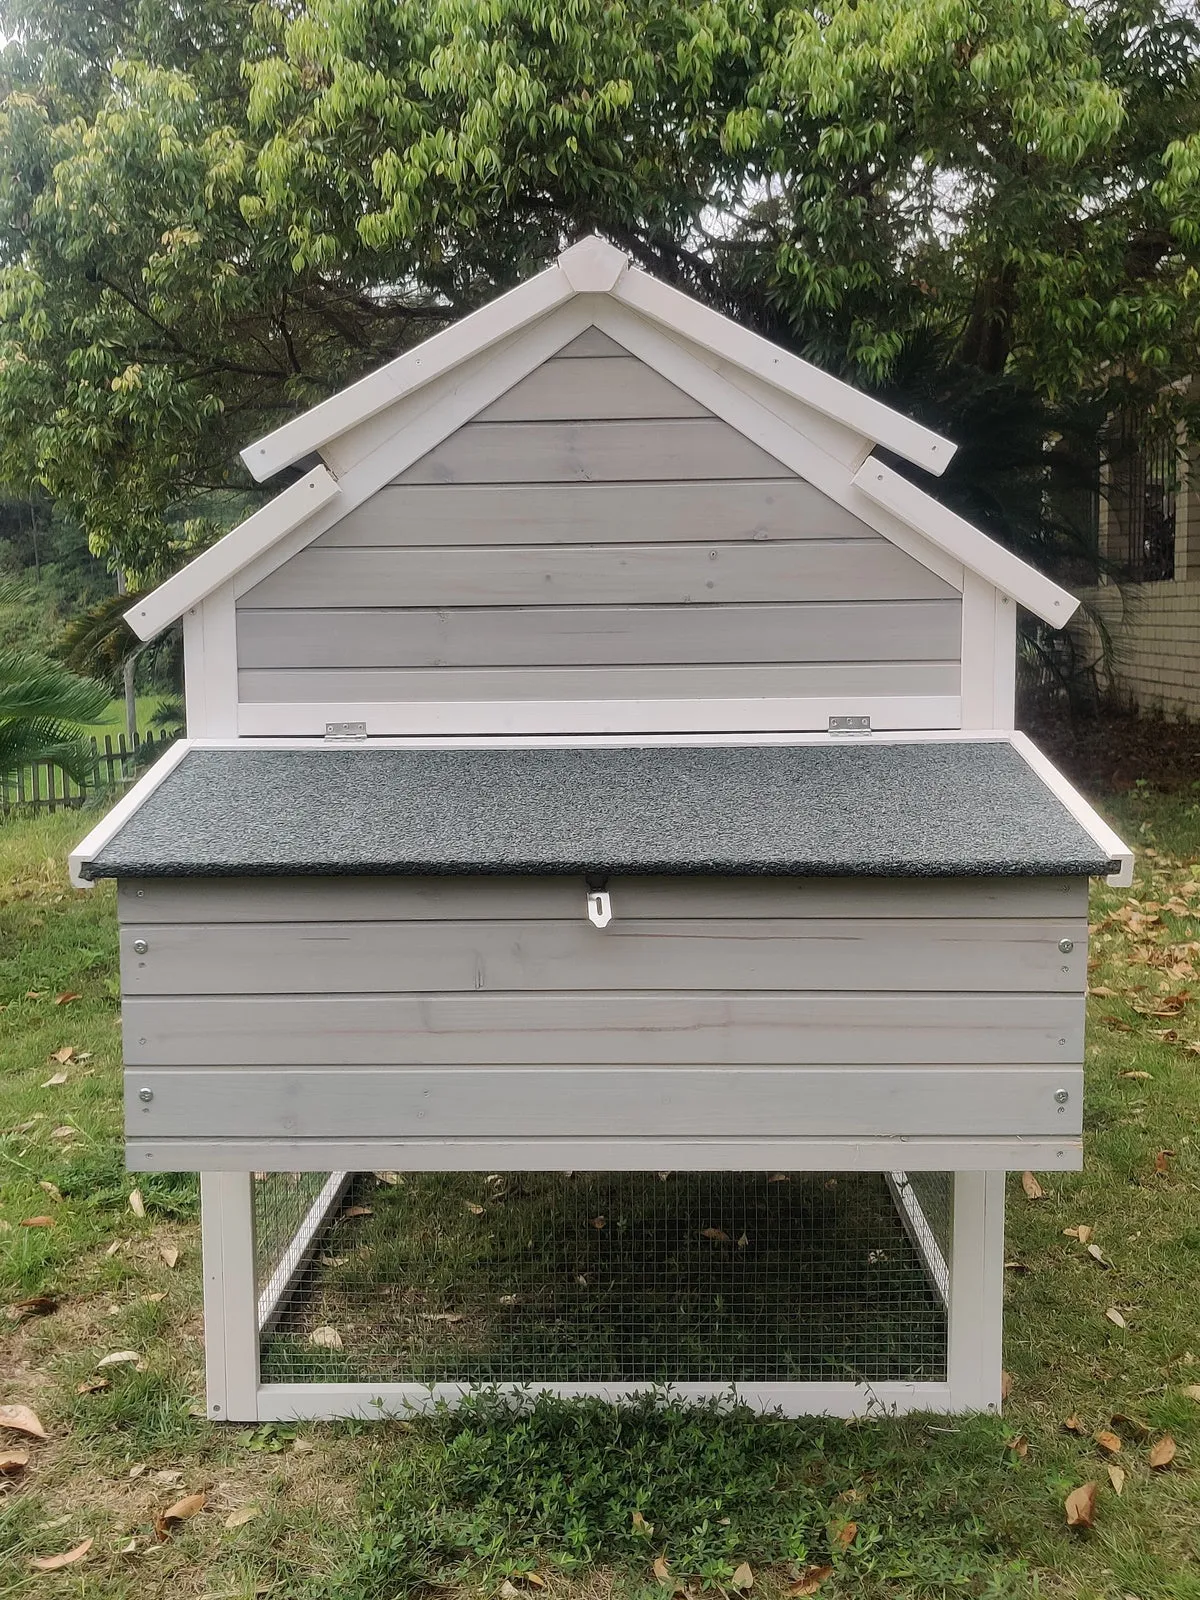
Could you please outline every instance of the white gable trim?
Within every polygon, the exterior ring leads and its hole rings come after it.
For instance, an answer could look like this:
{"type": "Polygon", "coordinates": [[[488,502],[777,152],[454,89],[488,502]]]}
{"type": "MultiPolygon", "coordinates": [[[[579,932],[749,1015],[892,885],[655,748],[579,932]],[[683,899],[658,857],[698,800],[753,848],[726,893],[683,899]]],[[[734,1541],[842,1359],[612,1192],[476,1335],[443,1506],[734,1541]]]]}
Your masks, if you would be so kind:
{"type": "Polygon", "coordinates": [[[722,358],[732,362],[895,453],[938,476],[946,469],[956,450],[956,445],[870,396],[765,339],[647,273],[632,268],[619,279],[612,293],[617,300],[722,358]]]}
{"type": "Polygon", "coordinates": [[[929,495],[881,461],[871,457],[856,474],[853,484],[872,500],[891,511],[1002,592],[1013,597],[1053,627],[1062,627],[1080,605],[1077,599],[1034,568],[929,495]]]}
{"type": "Polygon", "coordinates": [[[289,532],[313,519],[318,513],[338,500],[340,493],[338,481],[322,466],[287,488],[125,613],[125,619],[140,639],[151,639],[261,553],[275,546],[289,532]]]}
{"type": "Polygon", "coordinates": [[[945,470],[957,446],[883,404],[629,264],[629,257],[595,235],[563,252],[556,264],[254,443],[241,453],[246,466],[260,482],[311,454],[468,357],[490,347],[576,294],[599,295],[625,303],[656,323],[758,377],[877,443],[938,475],[945,470]]]}

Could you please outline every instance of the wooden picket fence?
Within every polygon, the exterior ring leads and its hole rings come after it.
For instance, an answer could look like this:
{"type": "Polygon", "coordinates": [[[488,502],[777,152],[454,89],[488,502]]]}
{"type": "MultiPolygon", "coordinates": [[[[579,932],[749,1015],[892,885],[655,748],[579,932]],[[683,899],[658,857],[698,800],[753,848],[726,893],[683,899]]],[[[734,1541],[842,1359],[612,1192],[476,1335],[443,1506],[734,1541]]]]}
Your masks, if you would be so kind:
{"type": "Polygon", "coordinates": [[[96,791],[118,791],[128,786],[170,741],[169,735],[150,730],[143,736],[135,734],[133,746],[128,746],[126,734],[104,736],[103,742],[92,736],[93,763],[90,775],[83,784],[76,783],[51,760],[37,760],[10,777],[0,777],[0,816],[16,813],[22,815],[78,808],[96,791]]]}

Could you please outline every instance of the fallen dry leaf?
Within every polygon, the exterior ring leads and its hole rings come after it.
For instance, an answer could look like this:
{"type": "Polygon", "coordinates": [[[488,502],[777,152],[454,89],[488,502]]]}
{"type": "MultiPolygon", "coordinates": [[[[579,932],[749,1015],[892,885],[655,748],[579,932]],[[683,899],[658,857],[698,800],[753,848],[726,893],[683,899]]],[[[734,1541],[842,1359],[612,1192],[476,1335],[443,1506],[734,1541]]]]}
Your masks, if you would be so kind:
{"type": "Polygon", "coordinates": [[[314,1329],[309,1336],[309,1343],[317,1348],[332,1349],[343,1349],[343,1342],[339,1332],[335,1327],[326,1325],[314,1329]]]}
{"type": "Polygon", "coordinates": [[[1119,992],[1109,987],[1101,985],[1102,986],[1089,987],[1088,994],[1093,997],[1106,998],[1117,998],[1119,992]]]}
{"type": "Polygon", "coordinates": [[[16,1449],[0,1450],[0,1475],[7,1476],[15,1476],[21,1473],[28,1464],[30,1458],[28,1450],[16,1449]]]}
{"type": "Polygon", "coordinates": [[[20,1220],[19,1226],[30,1228],[51,1228],[56,1225],[54,1219],[49,1216],[42,1215],[20,1220]]]}
{"type": "Polygon", "coordinates": [[[180,1252],[176,1247],[170,1246],[164,1246],[160,1248],[160,1256],[168,1269],[172,1269],[176,1266],[180,1256],[180,1252]]]}
{"type": "Polygon", "coordinates": [[[858,1526],[856,1522],[851,1521],[844,1524],[833,1532],[833,1542],[839,1544],[843,1550],[847,1550],[857,1537],[858,1526]]]}
{"type": "Polygon", "coordinates": [[[53,1004],[59,1006],[70,1003],[82,997],[79,992],[69,991],[65,991],[55,996],[53,1004]]]}
{"type": "Polygon", "coordinates": [[[701,1230],[701,1236],[715,1242],[729,1242],[729,1235],[719,1228],[712,1227],[701,1230]]]}
{"type": "Polygon", "coordinates": [[[1077,1435],[1082,1435],[1085,1431],[1082,1421],[1077,1415],[1073,1414],[1062,1422],[1062,1426],[1064,1430],[1077,1435]]]}
{"type": "Polygon", "coordinates": [[[51,1137],[55,1139],[68,1139],[73,1137],[76,1131],[75,1127],[71,1125],[60,1125],[52,1130],[51,1137]]]}
{"type": "Polygon", "coordinates": [[[1001,1400],[1007,1400],[1010,1396],[1014,1386],[1014,1381],[1011,1374],[1004,1370],[1001,1371],[1001,1400]]]}
{"type": "Polygon", "coordinates": [[[57,1186],[51,1180],[40,1180],[38,1186],[53,1200],[57,1203],[63,1203],[63,1195],[57,1186]]]}
{"type": "Polygon", "coordinates": [[[155,1517],[155,1532],[159,1542],[165,1541],[176,1524],[191,1518],[201,1511],[206,1503],[206,1493],[198,1492],[178,1500],[155,1517]]]}
{"type": "Polygon", "coordinates": [[[129,1208],[138,1218],[145,1218],[146,1214],[145,1204],[140,1189],[135,1188],[130,1194],[128,1200],[129,1208]]]}
{"type": "Polygon", "coordinates": [[[10,1320],[20,1322],[32,1317],[50,1315],[58,1309],[59,1301],[52,1295],[37,1295],[15,1303],[7,1308],[7,1314],[10,1320]]]}
{"type": "Polygon", "coordinates": [[[673,1585],[674,1581],[665,1558],[661,1555],[655,1558],[652,1567],[654,1576],[660,1583],[673,1585]]]}
{"type": "Polygon", "coordinates": [[[94,1543],[94,1538],[88,1538],[67,1552],[44,1558],[32,1558],[30,1564],[36,1571],[49,1572],[60,1570],[85,1558],[94,1543]]]}
{"type": "Polygon", "coordinates": [[[522,1600],[521,1591],[507,1578],[503,1580],[500,1587],[499,1594],[502,1600],[522,1600]]]}
{"type": "Polygon", "coordinates": [[[1118,1454],[1122,1448],[1122,1442],[1119,1436],[1109,1430],[1100,1430],[1094,1435],[1096,1444],[1105,1454],[1112,1455],[1118,1454]]]}
{"type": "MultiPolygon", "coordinates": [[[[61,1065],[66,1065],[74,1059],[76,1051],[75,1046],[64,1046],[49,1055],[49,1059],[53,1060],[61,1065]]],[[[65,1082],[66,1075],[62,1075],[65,1082]]]]}
{"type": "Polygon", "coordinates": [[[18,1404],[0,1405],[0,1428],[20,1432],[42,1439],[49,1437],[36,1413],[29,1407],[18,1404]]]}
{"type": "Polygon", "coordinates": [[[344,1218],[355,1218],[373,1216],[373,1208],[366,1206],[356,1205],[347,1208],[340,1214],[344,1218]]]}
{"type": "Polygon", "coordinates": [[[252,1505],[247,1505],[234,1510],[226,1518],[224,1522],[224,1528],[231,1530],[244,1525],[261,1514],[259,1507],[252,1505]]]}
{"type": "Polygon", "coordinates": [[[590,1225],[597,1231],[603,1230],[606,1225],[606,1217],[603,1215],[599,1215],[590,1220],[590,1225]]]}
{"type": "Polygon", "coordinates": [[[1105,1314],[1106,1318],[1116,1326],[1122,1329],[1126,1328],[1127,1324],[1121,1312],[1115,1308],[1109,1308],[1105,1314]]]}
{"type": "Polygon", "coordinates": [[[121,1350],[108,1354],[96,1363],[96,1370],[127,1364],[140,1364],[141,1358],[138,1352],[130,1350],[121,1350]]]}
{"type": "Polygon", "coordinates": [[[747,1233],[743,1232],[739,1237],[737,1241],[737,1248],[743,1250],[747,1248],[750,1241],[747,1233]]]}
{"type": "Polygon", "coordinates": [[[418,1313],[422,1320],[455,1324],[464,1321],[464,1313],[443,1312],[441,1313],[418,1313]]]}
{"type": "Polygon", "coordinates": [[[1107,1270],[1111,1269],[1112,1263],[1107,1260],[1098,1246],[1092,1242],[1087,1245],[1087,1252],[1091,1258],[1097,1262],[1101,1267],[1107,1270]]]}
{"type": "Polygon", "coordinates": [[[1091,1529],[1094,1523],[1097,1487],[1095,1483],[1089,1482],[1075,1489],[1066,1497],[1065,1506],[1067,1527],[1083,1529],[1091,1529]]]}
{"type": "Polygon", "coordinates": [[[1170,1467],[1175,1458],[1177,1451],[1176,1443],[1170,1434],[1164,1434],[1152,1447],[1148,1456],[1148,1464],[1154,1471],[1161,1471],[1170,1467]]]}
{"type": "Polygon", "coordinates": [[[1094,1230],[1090,1225],[1080,1225],[1072,1227],[1067,1227],[1062,1230],[1065,1236],[1077,1239],[1081,1243],[1086,1245],[1091,1240],[1094,1230]]]}
{"type": "Polygon", "coordinates": [[[1108,1464],[1107,1473],[1114,1492],[1119,1496],[1123,1493],[1126,1474],[1122,1468],[1114,1464],[1108,1464]]]}
{"type": "Polygon", "coordinates": [[[1152,1074],[1147,1071],[1141,1070],[1130,1070],[1119,1073],[1118,1076],[1124,1079],[1137,1080],[1148,1080],[1152,1081],[1152,1074]]]}
{"type": "Polygon", "coordinates": [[[1044,1190],[1032,1171],[1024,1171],[1022,1175],[1021,1182],[1025,1195],[1031,1200],[1040,1200],[1044,1198],[1044,1190]]]}
{"type": "Polygon", "coordinates": [[[829,1564],[819,1565],[807,1566],[794,1583],[789,1586],[786,1594],[794,1600],[815,1594],[823,1582],[833,1574],[834,1568],[829,1564]]]}
{"type": "Polygon", "coordinates": [[[100,1377],[82,1382],[77,1387],[76,1392],[79,1396],[99,1392],[109,1387],[109,1379],[100,1377]]]}
{"type": "Polygon", "coordinates": [[[474,1216],[481,1216],[485,1214],[485,1209],[482,1205],[469,1200],[464,1201],[465,1208],[474,1216]]]}
{"type": "Polygon", "coordinates": [[[1155,1158],[1155,1172],[1157,1176],[1164,1177],[1169,1176],[1169,1161],[1175,1154],[1175,1150],[1164,1150],[1157,1151],[1155,1158]]]}
{"type": "Polygon", "coordinates": [[[754,1585],[754,1575],[750,1564],[744,1562],[737,1567],[732,1575],[730,1582],[732,1587],[743,1592],[749,1591],[754,1585]]]}
{"type": "Polygon", "coordinates": [[[634,1509],[631,1514],[632,1526],[636,1532],[647,1537],[652,1536],[654,1531],[654,1525],[648,1522],[640,1510],[634,1509]]]}
{"type": "Polygon", "coordinates": [[[1181,1391],[1185,1396],[1194,1400],[1200,1403],[1200,1385],[1188,1385],[1183,1387],[1181,1391]]]}
{"type": "Polygon", "coordinates": [[[392,1171],[380,1171],[372,1174],[379,1182],[389,1186],[402,1186],[404,1182],[402,1175],[398,1172],[392,1171]]]}
{"type": "Polygon", "coordinates": [[[1021,1434],[1007,1441],[1007,1448],[1021,1459],[1028,1457],[1029,1447],[1026,1437],[1021,1434]]]}

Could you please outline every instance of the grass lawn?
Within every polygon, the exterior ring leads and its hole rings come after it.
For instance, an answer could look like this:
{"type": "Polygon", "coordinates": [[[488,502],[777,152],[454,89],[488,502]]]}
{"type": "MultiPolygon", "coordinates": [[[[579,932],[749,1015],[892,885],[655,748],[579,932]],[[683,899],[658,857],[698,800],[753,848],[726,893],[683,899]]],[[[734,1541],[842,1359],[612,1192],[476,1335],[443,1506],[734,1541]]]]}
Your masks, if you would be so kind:
{"type": "Polygon", "coordinates": [[[29,1465],[0,1480],[0,1597],[72,1593],[93,1600],[271,1596],[293,1600],[399,1600],[428,1587],[450,1594],[540,1594],[572,1600],[669,1593],[653,1573],[664,1554],[672,1575],[725,1590],[743,1562],[766,1595],[818,1591],[827,1597],[1048,1596],[1200,1600],[1200,1402],[1186,1391],[1200,1380],[1200,1042],[1200,805],[1138,790],[1107,809],[1143,853],[1133,891],[1095,890],[1086,1171],[1043,1178],[1041,1200],[1010,1183],[1006,1360],[1013,1387],[1004,1418],[781,1422],[718,1409],[545,1404],[518,1420],[485,1398],[455,1415],[409,1423],[223,1428],[203,1420],[197,1192],[191,1176],[128,1177],[120,1159],[119,1023],[112,888],[77,894],[66,885],[65,853],[90,820],[74,814],[0,826],[0,1305],[18,1309],[0,1324],[0,1404],[33,1406],[50,1436],[43,1441],[0,1431],[0,1452],[28,1448],[29,1465]],[[1094,1530],[1067,1529],[1063,1498],[1087,1482],[1098,1485],[1094,1530]],[[159,1542],[154,1514],[200,1490],[205,1508],[159,1542]],[[55,1575],[30,1566],[91,1539],[87,1555],[55,1575]],[[1165,1433],[1177,1446],[1173,1464],[1154,1472],[1148,1453],[1165,1433]],[[1104,1429],[1121,1436],[1120,1453],[1106,1457],[1093,1436],[1104,1429]],[[136,1186],[146,1216],[129,1207],[136,1186]]]}

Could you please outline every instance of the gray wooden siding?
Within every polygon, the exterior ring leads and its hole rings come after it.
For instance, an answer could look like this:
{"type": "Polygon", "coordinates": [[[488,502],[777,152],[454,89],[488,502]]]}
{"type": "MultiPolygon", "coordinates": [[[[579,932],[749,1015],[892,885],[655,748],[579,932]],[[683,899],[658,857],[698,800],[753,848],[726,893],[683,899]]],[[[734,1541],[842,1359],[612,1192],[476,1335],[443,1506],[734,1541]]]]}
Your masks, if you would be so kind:
{"type": "Polygon", "coordinates": [[[562,702],[568,731],[571,702],[957,696],[962,606],[958,592],[593,328],[536,370],[354,512],[239,598],[237,628],[240,696],[247,703],[307,706],[420,702],[562,702]]]}
{"type": "Polygon", "coordinates": [[[615,921],[603,932],[587,922],[582,879],[225,880],[123,883],[119,892],[130,1139],[244,1140],[424,1137],[662,1135],[1070,1137],[1078,1131],[1086,957],[1085,884],[1063,880],[926,882],[616,879],[611,885],[615,921]],[[1065,1113],[1053,1096],[1065,1086],[1071,1097],[1065,1113]]]}

